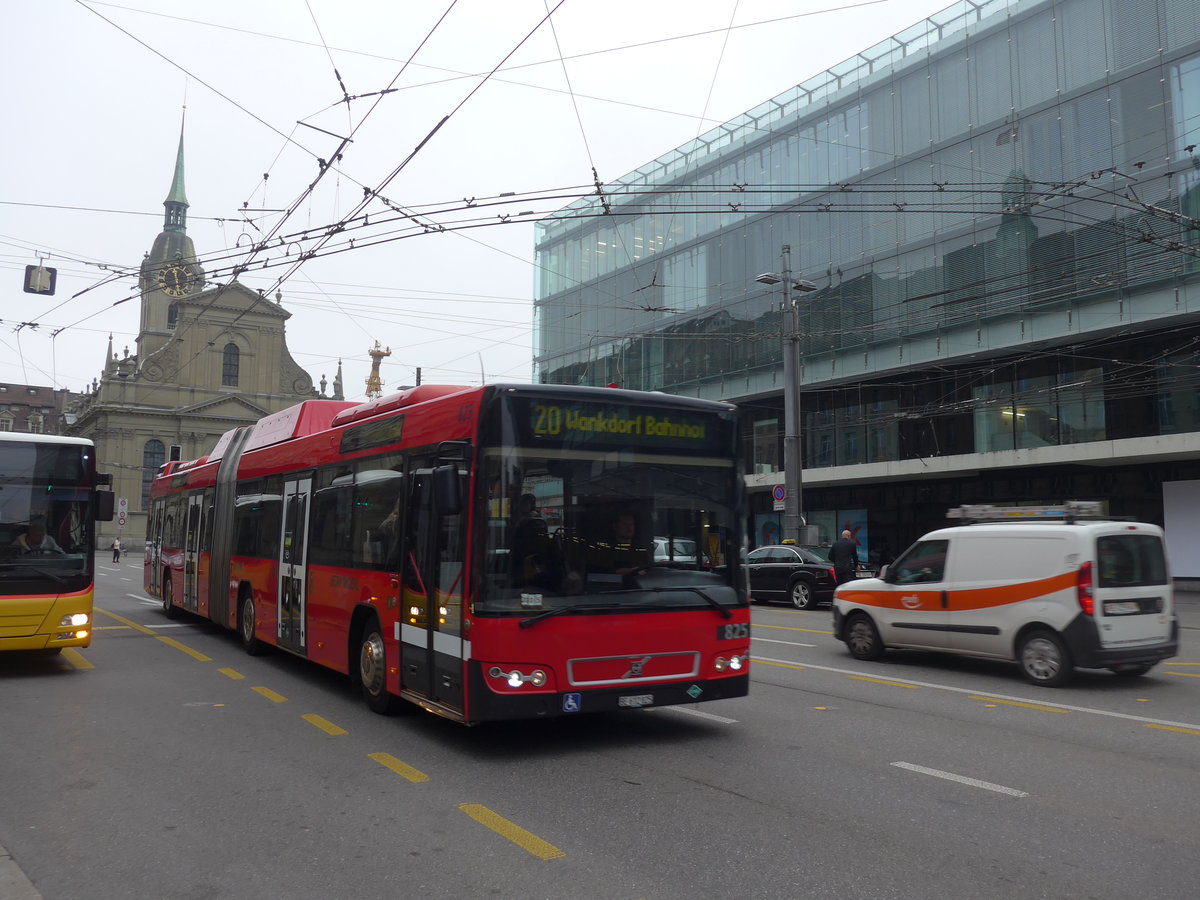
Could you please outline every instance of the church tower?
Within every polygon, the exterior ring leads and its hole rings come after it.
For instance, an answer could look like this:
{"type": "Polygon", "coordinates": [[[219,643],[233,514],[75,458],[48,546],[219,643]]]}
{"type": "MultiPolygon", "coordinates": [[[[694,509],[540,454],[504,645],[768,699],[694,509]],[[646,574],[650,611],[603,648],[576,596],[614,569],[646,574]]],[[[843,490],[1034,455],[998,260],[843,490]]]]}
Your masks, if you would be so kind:
{"type": "MultiPolygon", "coordinates": [[[[162,464],[172,458],[193,459],[207,454],[225,432],[317,396],[311,376],[296,363],[286,345],[285,324],[292,314],[283,307],[281,293],[270,299],[236,281],[209,285],[186,230],[188,203],[184,188],[184,145],[182,128],[171,186],[166,200],[163,226],[141,264],[138,277],[140,293],[140,326],[134,354],[127,345],[116,351],[110,336],[100,376],[77,402],[71,433],[94,440],[101,469],[113,472],[116,496],[128,500],[129,517],[122,539],[133,550],[144,536],[150,483],[162,464]]],[[[105,538],[110,540],[117,526],[102,526],[105,538]]]]}
{"type": "Polygon", "coordinates": [[[172,183],[164,205],[165,211],[163,228],[141,264],[139,283],[141,302],[140,328],[137,343],[139,357],[144,360],[168,342],[178,320],[178,299],[203,290],[205,282],[203,269],[197,261],[192,239],[186,234],[187,201],[184,186],[184,120],[181,129],[172,183]]]}

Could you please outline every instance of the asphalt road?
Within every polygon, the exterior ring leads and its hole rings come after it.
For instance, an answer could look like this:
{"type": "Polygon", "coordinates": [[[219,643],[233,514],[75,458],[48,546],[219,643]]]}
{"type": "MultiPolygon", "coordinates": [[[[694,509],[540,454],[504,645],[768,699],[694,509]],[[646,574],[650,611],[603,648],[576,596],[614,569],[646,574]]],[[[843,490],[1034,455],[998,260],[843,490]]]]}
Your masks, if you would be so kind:
{"type": "Polygon", "coordinates": [[[831,638],[829,612],[756,607],[752,692],[739,700],[594,717],[467,728],[424,714],[387,718],[371,714],[341,677],[279,653],[251,659],[230,635],[194,619],[170,623],[141,592],[139,559],[101,568],[96,638],[89,649],[52,660],[0,656],[0,898],[7,900],[118,898],[598,898],[663,900],[730,895],[789,898],[1113,898],[1192,895],[1200,879],[1200,839],[1195,826],[1200,787],[1200,594],[1178,597],[1185,627],[1182,655],[1138,680],[1085,671],[1067,689],[1037,689],[1023,682],[1012,665],[923,654],[891,654],[879,663],[857,663],[831,638]]]}

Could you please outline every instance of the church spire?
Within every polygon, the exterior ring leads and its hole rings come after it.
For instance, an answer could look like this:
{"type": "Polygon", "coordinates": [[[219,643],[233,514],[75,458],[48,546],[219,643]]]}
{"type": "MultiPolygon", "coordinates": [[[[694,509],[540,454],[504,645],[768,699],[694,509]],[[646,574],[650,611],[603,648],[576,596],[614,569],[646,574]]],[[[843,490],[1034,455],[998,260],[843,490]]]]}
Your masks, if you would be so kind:
{"type": "Polygon", "coordinates": [[[186,120],[186,106],[181,119],[181,125],[180,136],[173,178],[168,196],[164,202],[165,211],[164,230],[169,231],[186,232],[186,211],[189,205],[187,201],[184,186],[184,128],[186,120]]]}
{"type": "Polygon", "coordinates": [[[333,390],[332,399],[337,400],[345,400],[343,384],[342,362],[339,358],[337,372],[333,382],[333,390]]]}

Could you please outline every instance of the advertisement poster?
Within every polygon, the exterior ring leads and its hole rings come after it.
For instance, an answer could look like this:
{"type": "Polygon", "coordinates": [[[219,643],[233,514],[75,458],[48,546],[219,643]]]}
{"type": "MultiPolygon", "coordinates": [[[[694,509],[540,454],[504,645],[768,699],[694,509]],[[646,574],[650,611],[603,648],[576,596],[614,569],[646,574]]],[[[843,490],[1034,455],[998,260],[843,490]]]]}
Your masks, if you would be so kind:
{"type": "Polygon", "coordinates": [[[752,537],[752,542],[755,547],[778,544],[782,537],[780,517],[778,513],[758,513],[755,517],[754,533],[752,537]]]}
{"type": "Polygon", "coordinates": [[[856,544],[859,559],[865,562],[870,561],[869,550],[867,514],[866,509],[853,509],[849,510],[839,510],[837,518],[838,522],[837,532],[834,537],[839,538],[843,529],[851,532],[851,538],[856,544]]]}

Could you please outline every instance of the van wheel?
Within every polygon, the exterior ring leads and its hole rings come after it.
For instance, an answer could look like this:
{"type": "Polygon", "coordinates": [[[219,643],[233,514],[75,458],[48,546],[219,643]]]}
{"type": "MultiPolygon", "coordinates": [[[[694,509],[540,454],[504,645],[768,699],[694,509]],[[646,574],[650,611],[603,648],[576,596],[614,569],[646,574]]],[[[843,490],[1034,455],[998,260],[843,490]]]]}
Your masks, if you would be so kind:
{"type": "Polygon", "coordinates": [[[1136,677],[1144,675],[1150,671],[1157,663],[1150,663],[1148,664],[1134,664],[1110,667],[1110,671],[1117,675],[1128,677],[1136,677]]]}
{"type": "Polygon", "coordinates": [[[870,617],[862,613],[857,613],[852,615],[844,627],[844,640],[851,655],[857,659],[867,661],[875,661],[881,658],[885,649],[877,629],[870,617]]]}
{"type": "Polygon", "coordinates": [[[803,579],[797,579],[791,586],[789,590],[789,598],[796,609],[806,610],[816,607],[816,599],[811,585],[803,579]]]}
{"type": "Polygon", "coordinates": [[[1052,632],[1044,630],[1035,630],[1024,635],[1020,641],[1017,656],[1023,676],[1031,683],[1042,686],[1053,687],[1065,685],[1073,677],[1073,664],[1069,652],[1059,637],[1052,632]]]}
{"type": "Polygon", "coordinates": [[[174,619],[179,618],[180,612],[179,608],[173,605],[173,592],[171,578],[163,578],[161,585],[161,593],[162,609],[165,616],[169,619],[174,619]]]}
{"type": "Polygon", "coordinates": [[[238,634],[240,643],[247,654],[253,656],[263,655],[268,649],[268,645],[255,637],[255,628],[256,612],[252,594],[248,591],[243,591],[239,598],[238,625],[238,634]]]}

